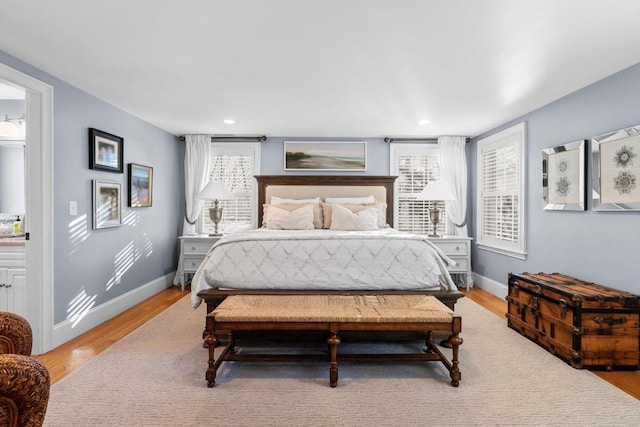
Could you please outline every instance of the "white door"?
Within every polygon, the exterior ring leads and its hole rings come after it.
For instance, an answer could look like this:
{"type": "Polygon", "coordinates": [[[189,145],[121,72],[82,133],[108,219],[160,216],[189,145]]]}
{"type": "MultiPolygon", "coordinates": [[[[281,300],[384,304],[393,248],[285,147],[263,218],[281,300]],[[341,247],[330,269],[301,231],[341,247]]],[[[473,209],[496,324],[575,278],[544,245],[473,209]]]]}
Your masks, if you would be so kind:
{"type": "Polygon", "coordinates": [[[52,204],[53,184],[53,87],[3,64],[0,64],[0,80],[6,83],[24,88],[26,92],[25,185],[25,202],[28,219],[25,231],[29,233],[29,240],[25,243],[26,263],[26,274],[13,274],[13,283],[24,285],[16,302],[26,306],[24,315],[30,322],[34,334],[33,354],[41,354],[53,348],[52,336],[53,328],[53,218],[52,204]]]}

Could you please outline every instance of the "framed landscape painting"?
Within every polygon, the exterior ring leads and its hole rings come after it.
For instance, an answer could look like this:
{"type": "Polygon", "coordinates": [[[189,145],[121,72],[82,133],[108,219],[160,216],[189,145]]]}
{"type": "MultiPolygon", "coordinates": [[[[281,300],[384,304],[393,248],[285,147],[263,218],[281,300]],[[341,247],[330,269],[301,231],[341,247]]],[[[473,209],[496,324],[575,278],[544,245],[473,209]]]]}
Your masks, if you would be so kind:
{"type": "Polygon", "coordinates": [[[346,142],[338,141],[284,141],[284,169],[290,171],[366,171],[367,144],[366,141],[350,141],[346,142]]]}
{"type": "Polygon", "coordinates": [[[592,163],[593,167],[592,180],[593,209],[600,211],[640,211],[640,125],[638,125],[605,134],[592,138],[592,163]]]}
{"type": "Polygon", "coordinates": [[[153,179],[153,169],[152,167],[131,163],[128,166],[128,185],[129,189],[128,196],[128,207],[152,207],[153,179]]]}

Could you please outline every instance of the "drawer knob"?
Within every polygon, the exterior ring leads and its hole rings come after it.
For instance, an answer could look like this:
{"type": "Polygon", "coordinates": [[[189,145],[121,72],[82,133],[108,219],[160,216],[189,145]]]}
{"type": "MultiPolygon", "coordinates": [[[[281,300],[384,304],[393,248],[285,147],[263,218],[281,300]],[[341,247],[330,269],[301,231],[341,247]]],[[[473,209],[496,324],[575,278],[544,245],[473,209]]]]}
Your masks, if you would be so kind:
{"type": "Polygon", "coordinates": [[[192,251],[195,251],[196,249],[196,247],[194,246],[192,246],[192,251]]]}
{"type": "Polygon", "coordinates": [[[460,251],[460,247],[458,245],[456,248],[456,251],[460,251]]]}

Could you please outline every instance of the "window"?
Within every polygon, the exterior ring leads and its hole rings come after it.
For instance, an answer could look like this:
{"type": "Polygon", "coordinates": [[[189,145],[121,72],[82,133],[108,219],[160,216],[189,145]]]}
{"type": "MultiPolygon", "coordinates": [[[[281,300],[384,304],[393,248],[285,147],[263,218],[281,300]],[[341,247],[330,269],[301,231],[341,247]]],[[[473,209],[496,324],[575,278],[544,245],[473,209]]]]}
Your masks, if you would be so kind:
{"type": "Polygon", "coordinates": [[[524,184],[525,130],[524,122],[479,141],[478,142],[477,168],[478,174],[478,183],[477,192],[479,201],[477,207],[477,222],[476,226],[478,235],[477,242],[479,248],[500,253],[522,259],[526,258],[525,245],[525,214],[524,209],[525,203],[524,184]]]}
{"type": "MultiPolygon", "coordinates": [[[[220,201],[223,212],[222,220],[219,224],[219,232],[227,233],[239,230],[257,228],[257,195],[254,175],[259,174],[260,150],[260,145],[255,143],[212,143],[210,154],[209,179],[224,182],[228,190],[234,194],[234,200],[220,201]]],[[[213,201],[206,200],[203,206],[199,223],[200,233],[213,233],[214,225],[210,218],[209,208],[213,206],[213,201]]]]}
{"type": "Polygon", "coordinates": [[[429,181],[436,181],[440,179],[440,159],[439,150],[435,144],[392,144],[390,151],[390,174],[399,176],[395,183],[394,222],[393,227],[399,230],[421,234],[433,234],[433,226],[429,217],[429,210],[435,204],[441,211],[441,218],[436,230],[437,234],[444,235],[446,213],[444,202],[420,201],[415,199],[429,181]]]}

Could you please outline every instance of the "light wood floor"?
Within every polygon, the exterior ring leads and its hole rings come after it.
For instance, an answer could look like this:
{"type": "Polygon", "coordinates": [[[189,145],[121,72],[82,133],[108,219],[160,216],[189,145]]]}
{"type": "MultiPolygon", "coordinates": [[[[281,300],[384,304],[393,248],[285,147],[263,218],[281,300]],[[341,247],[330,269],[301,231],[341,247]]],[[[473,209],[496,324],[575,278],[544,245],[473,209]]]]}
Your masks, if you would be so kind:
{"type": "MultiPolygon", "coordinates": [[[[189,288],[182,292],[177,286],[165,290],[146,300],[108,321],[72,340],[45,354],[37,357],[48,369],[53,383],[58,381],[96,356],[123,337],[157,315],[189,293],[189,288]]],[[[617,371],[613,372],[599,371],[594,371],[595,374],[640,400],[640,370],[634,371],[617,371]]],[[[478,288],[473,288],[468,292],[464,292],[468,297],[499,317],[504,318],[507,308],[506,301],[478,288]]]]}

